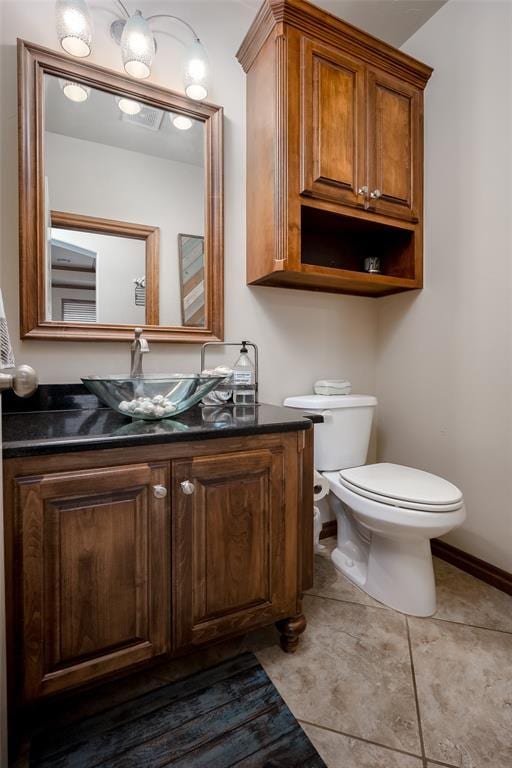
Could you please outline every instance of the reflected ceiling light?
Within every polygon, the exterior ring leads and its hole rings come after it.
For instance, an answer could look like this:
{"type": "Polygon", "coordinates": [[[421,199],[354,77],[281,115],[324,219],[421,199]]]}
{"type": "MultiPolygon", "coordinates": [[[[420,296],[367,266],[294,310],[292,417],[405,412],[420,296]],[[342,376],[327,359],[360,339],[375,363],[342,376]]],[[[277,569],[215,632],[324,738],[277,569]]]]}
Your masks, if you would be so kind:
{"type": "Polygon", "coordinates": [[[87,57],[91,52],[92,28],[91,19],[89,9],[85,0],[57,0],[56,5],[56,21],[57,33],[60,44],[67,53],[80,58],[87,57]]]}
{"type": "Polygon", "coordinates": [[[151,68],[155,52],[155,46],[154,39],[147,20],[142,15],[138,9],[125,23],[121,38],[121,49],[123,65],[126,72],[133,77],[140,79],[146,79],[151,73],[151,68]]]}
{"type": "Polygon", "coordinates": [[[202,100],[207,97],[208,93],[209,67],[206,52],[198,37],[189,47],[186,54],[184,66],[184,80],[185,92],[188,97],[197,100],[202,100]]]}
{"type": "Polygon", "coordinates": [[[193,126],[193,121],[189,118],[183,115],[177,115],[171,113],[170,117],[172,125],[179,130],[188,130],[193,126]]]}
{"type": "Polygon", "coordinates": [[[90,87],[79,82],[59,79],[60,86],[65,96],[72,101],[78,103],[86,101],[90,93],[90,87]]]}
{"type": "Polygon", "coordinates": [[[117,97],[117,103],[120,110],[124,113],[128,115],[136,115],[140,113],[142,109],[142,105],[138,102],[132,99],[124,97],[117,97]]]}

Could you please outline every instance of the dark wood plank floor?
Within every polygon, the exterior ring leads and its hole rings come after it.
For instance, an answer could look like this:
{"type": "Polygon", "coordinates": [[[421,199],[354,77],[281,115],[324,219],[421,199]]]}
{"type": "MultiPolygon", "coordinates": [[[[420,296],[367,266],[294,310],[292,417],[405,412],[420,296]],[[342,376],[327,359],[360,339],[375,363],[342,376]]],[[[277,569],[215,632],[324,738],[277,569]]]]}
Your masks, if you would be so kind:
{"type": "Polygon", "coordinates": [[[52,728],[33,736],[30,754],[30,768],[158,768],[165,765],[174,768],[229,768],[234,765],[255,768],[320,768],[325,765],[253,654],[246,653],[188,678],[155,689],[91,716],[63,729],[52,728]]]}

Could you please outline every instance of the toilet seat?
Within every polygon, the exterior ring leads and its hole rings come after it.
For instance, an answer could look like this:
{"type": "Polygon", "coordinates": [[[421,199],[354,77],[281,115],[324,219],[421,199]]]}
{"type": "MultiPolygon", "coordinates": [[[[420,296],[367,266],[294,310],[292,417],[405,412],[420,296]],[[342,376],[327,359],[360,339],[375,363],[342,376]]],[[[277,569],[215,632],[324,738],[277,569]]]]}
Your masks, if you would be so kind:
{"type": "Polygon", "coordinates": [[[456,486],[440,477],[414,468],[388,463],[382,463],[341,470],[339,474],[339,482],[353,493],[385,505],[407,509],[435,513],[456,511],[464,505],[462,494],[456,486]]]}

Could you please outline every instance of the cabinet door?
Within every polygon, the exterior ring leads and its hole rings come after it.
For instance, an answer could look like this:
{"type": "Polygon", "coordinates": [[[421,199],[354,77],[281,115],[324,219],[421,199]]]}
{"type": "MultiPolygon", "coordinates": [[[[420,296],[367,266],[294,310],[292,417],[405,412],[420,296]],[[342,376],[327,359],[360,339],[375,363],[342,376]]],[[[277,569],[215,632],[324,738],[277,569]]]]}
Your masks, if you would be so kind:
{"type": "Polygon", "coordinates": [[[168,486],[168,465],[141,464],[113,468],[78,471],[17,479],[16,484],[20,563],[24,696],[27,700],[83,683],[162,653],[169,649],[169,561],[170,557],[168,499],[155,497],[154,485],[168,486]]]}
{"type": "Polygon", "coordinates": [[[420,212],[422,183],[422,149],[421,134],[420,91],[398,79],[375,70],[369,70],[368,75],[368,182],[369,192],[379,195],[370,199],[369,204],[370,209],[378,213],[417,221],[420,212]]]}
{"type": "Polygon", "coordinates": [[[365,116],[364,105],[365,71],[363,65],[346,54],[341,54],[335,49],[303,38],[302,43],[302,187],[301,192],[315,197],[336,201],[353,206],[364,206],[364,196],[358,192],[365,182],[365,116]]]}
{"type": "Polygon", "coordinates": [[[283,616],[294,614],[297,594],[297,455],[295,446],[295,459],[282,448],[253,450],[173,462],[173,594],[175,641],[178,648],[201,644],[221,636],[239,632],[283,616]]]}

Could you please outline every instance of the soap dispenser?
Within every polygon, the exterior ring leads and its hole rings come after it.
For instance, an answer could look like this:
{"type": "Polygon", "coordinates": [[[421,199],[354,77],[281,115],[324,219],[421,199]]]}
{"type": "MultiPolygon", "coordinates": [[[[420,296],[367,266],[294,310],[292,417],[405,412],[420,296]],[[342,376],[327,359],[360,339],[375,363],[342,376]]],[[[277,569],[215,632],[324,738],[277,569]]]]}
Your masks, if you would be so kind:
{"type": "Polygon", "coordinates": [[[233,389],[233,398],[235,405],[255,405],[255,370],[254,365],[249,356],[248,349],[245,341],[242,341],[242,345],[239,358],[233,367],[232,379],[233,389]]]}

